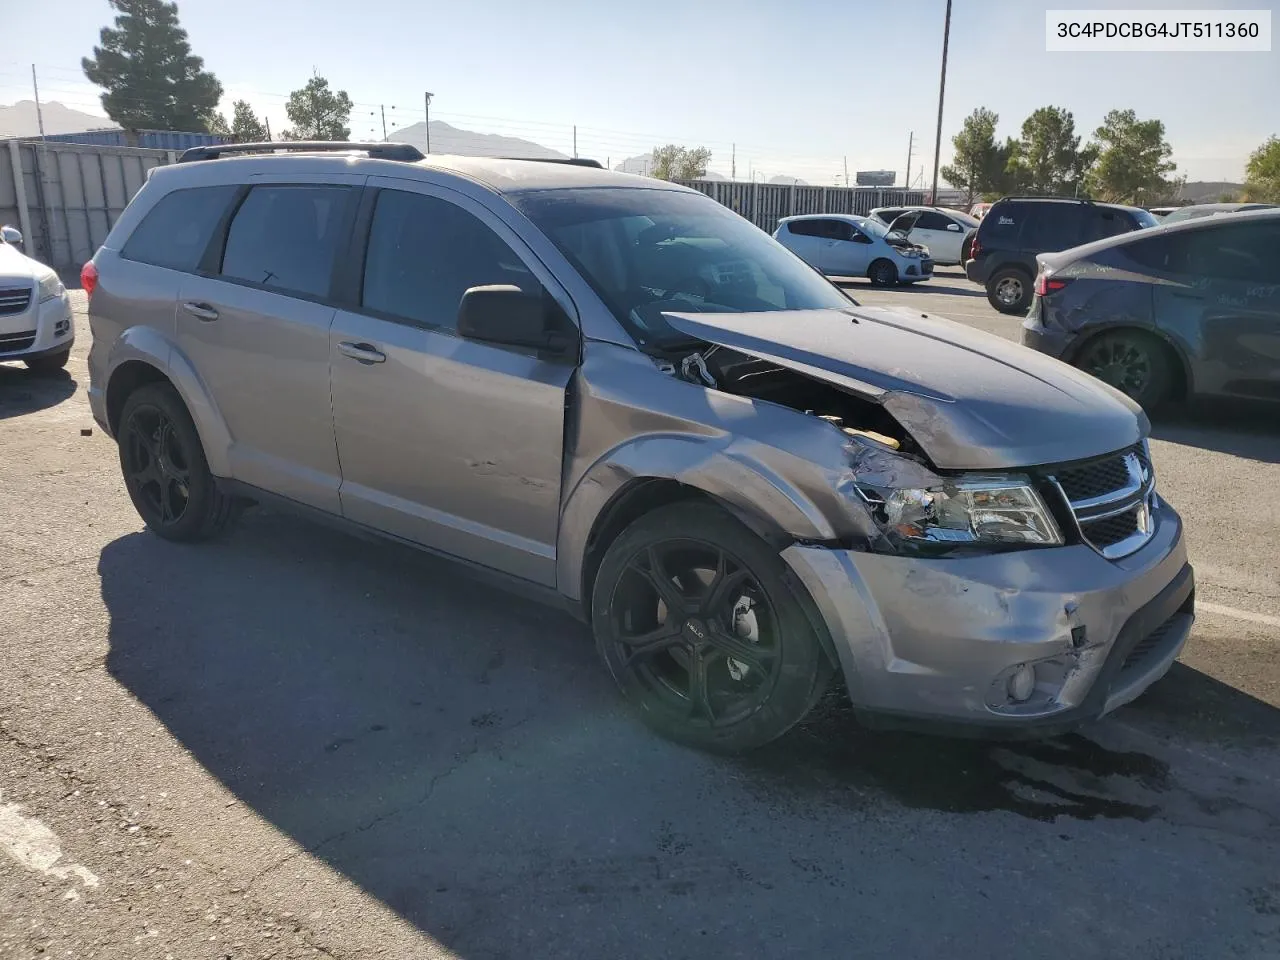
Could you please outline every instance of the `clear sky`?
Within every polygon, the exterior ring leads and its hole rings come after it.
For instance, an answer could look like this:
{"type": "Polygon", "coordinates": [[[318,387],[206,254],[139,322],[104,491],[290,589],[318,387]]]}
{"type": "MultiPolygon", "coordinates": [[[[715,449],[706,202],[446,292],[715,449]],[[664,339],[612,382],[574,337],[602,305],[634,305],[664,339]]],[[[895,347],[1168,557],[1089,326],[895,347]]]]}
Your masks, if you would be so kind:
{"type": "MultiPolygon", "coordinates": [[[[832,184],[844,169],[892,169],[903,175],[910,131],[915,131],[914,170],[931,169],[945,0],[791,0],[765,3],[719,0],[650,0],[622,3],[599,0],[478,0],[456,3],[413,0],[179,0],[180,17],[194,48],[233,98],[247,98],[278,130],[285,126],[284,101],[316,69],[355,100],[352,137],[381,136],[380,103],[388,108],[388,130],[423,119],[423,91],[433,91],[432,117],[472,130],[520,136],[569,152],[576,123],[579,154],[617,162],[669,141],[709,146],[713,169],[728,175],[735,143],[738,178],[757,172],[832,184]]],[[[1043,11],[1074,6],[1066,0],[954,0],[943,141],[943,164],[964,115],[982,105],[1000,114],[1000,136],[1015,134],[1026,114],[1049,103],[1073,111],[1079,132],[1091,132],[1110,108],[1127,107],[1164,121],[1180,172],[1195,180],[1240,180],[1248,153],[1280,127],[1280,43],[1269,53],[1224,54],[1046,53],[1043,11]]],[[[31,97],[30,64],[39,69],[43,98],[101,113],[94,88],[85,82],[78,66],[112,16],[106,0],[0,0],[0,105],[31,97]]],[[[1079,7],[1250,7],[1276,10],[1277,0],[1123,2],[1091,1],[1079,7]]]]}

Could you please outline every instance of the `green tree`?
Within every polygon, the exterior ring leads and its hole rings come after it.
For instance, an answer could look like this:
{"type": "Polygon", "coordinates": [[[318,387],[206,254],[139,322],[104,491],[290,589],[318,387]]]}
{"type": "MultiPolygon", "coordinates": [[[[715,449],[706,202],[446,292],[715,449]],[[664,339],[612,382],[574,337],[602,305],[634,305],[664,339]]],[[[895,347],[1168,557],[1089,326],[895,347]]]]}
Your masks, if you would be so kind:
{"type": "Polygon", "coordinates": [[[267,131],[264,124],[256,116],[249,103],[243,100],[237,100],[233,105],[233,117],[230,130],[236,141],[241,143],[264,142],[268,140],[267,131]]]}
{"type": "Polygon", "coordinates": [[[82,58],[82,68],[88,80],[107,91],[100,98],[107,116],[128,131],[151,129],[192,132],[207,132],[222,94],[222,87],[215,75],[204,70],[202,58],[192,55],[186,32],[179,26],[176,4],[162,0],[109,0],[110,6],[118,12],[113,26],[100,30],[100,44],[94,47],[93,56],[82,58]]]}
{"type": "Polygon", "coordinates": [[[953,163],[940,168],[939,174],[950,185],[965,192],[967,204],[974,202],[976,198],[985,194],[1003,192],[1007,186],[1005,174],[1011,140],[1004,145],[997,144],[995,136],[998,114],[980,106],[964,119],[961,131],[952,138],[955,154],[953,163]]]}
{"type": "Polygon", "coordinates": [[[669,144],[662,147],[655,147],[652,153],[652,163],[650,173],[653,177],[664,180],[697,179],[706,175],[708,164],[711,158],[711,151],[705,147],[689,148],[669,144]]]}
{"type": "Polygon", "coordinates": [[[1047,195],[1076,193],[1098,153],[1091,147],[1080,148],[1081,138],[1075,134],[1074,119],[1070,111],[1050,105],[1034,111],[1022,124],[1021,135],[1009,159],[1009,174],[1021,190],[1034,194],[1047,195]]]}
{"type": "Polygon", "coordinates": [[[231,136],[231,129],[227,121],[225,116],[219,113],[214,113],[211,117],[208,123],[208,133],[226,136],[231,136]]]}
{"type": "Polygon", "coordinates": [[[1273,135],[1252,153],[1246,167],[1246,177],[1245,194],[1248,200],[1258,202],[1280,202],[1280,137],[1273,135]]]}
{"type": "Polygon", "coordinates": [[[1176,196],[1186,178],[1170,178],[1177,166],[1171,161],[1172,150],[1165,138],[1165,129],[1161,120],[1139,121],[1134,110],[1111,110],[1094,134],[1097,143],[1098,157],[1089,177],[1090,190],[1100,199],[1125,203],[1150,204],[1176,196]]]}
{"type": "Polygon", "coordinates": [[[345,90],[331,91],[328,80],[316,74],[300,89],[292,92],[285,108],[293,128],[282,133],[285,140],[348,140],[350,135],[349,120],[353,105],[345,90]]]}

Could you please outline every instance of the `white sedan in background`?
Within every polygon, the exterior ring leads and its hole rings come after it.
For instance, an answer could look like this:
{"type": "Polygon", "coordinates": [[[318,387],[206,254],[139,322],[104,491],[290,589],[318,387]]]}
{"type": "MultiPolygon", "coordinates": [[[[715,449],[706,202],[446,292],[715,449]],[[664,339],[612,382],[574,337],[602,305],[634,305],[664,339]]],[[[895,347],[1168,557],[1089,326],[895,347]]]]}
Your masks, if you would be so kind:
{"type": "Polygon", "coordinates": [[[45,265],[24,255],[18,247],[22,240],[20,232],[5,225],[0,231],[0,361],[22,361],[35,373],[54,373],[66,365],[74,339],[73,317],[70,298],[55,272],[45,265]]]}
{"type": "Polygon", "coordinates": [[[779,221],[773,237],[825,275],[849,277],[865,276],[878,286],[917,282],[931,277],[934,265],[928,249],[913,243],[900,234],[893,234],[878,220],[850,215],[829,214],[787,217],[779,221]]]}

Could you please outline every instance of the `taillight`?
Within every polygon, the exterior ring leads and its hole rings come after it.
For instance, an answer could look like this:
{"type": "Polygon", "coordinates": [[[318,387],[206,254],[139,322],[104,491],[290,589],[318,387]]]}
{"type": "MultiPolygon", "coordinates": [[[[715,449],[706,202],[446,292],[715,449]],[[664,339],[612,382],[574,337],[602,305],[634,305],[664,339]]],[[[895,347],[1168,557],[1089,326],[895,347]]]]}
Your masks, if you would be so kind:
{"type": "Polygon", "coordinates": [[[1034,291],[1035,295],[1042,297],[1061,290],[1067,286],[1068,280],[1054,279],[1044,273],[1040,273],[1035,280],[1034,291]]]}
{"type": "Polygon", "coordinates": [[[98,272],[96,267],[91,259],[83,265],[80,275],[80,283],[87,296],[91,297],[98,281],[98,272]]]}
{"type": "Polygon", "coordinates": [[[980,243],[977,235],[975,234],[971,242],[969,258],[972,259],[978,259],[981,251],[980,243]]]}

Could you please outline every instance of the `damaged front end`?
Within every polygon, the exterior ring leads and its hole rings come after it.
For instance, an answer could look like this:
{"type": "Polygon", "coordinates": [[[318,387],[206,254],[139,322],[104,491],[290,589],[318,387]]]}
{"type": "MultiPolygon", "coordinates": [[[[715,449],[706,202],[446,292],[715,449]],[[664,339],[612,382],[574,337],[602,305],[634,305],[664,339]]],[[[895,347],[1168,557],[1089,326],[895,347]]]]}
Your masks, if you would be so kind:
{"type": "MultiPolygon", "coordinates": [[[[775,403],[825,421],[837,432],[847,467],[835,481],[836,492],[855,510],[861,509],[871,522],[857,524],[861,549],[929,556],[987,552],[1015,547],[1058,546],[1064,542],[1053,515],[1030,478],[1020,474],[938,471],[913,435],[891,414],[885,396],[873,401],[840,384],[725,347],[713,345],[659,365],[671,376],[736,395],[775,403]]],[[[897,393],[887,399],[903,399],[897,393]]]]}

